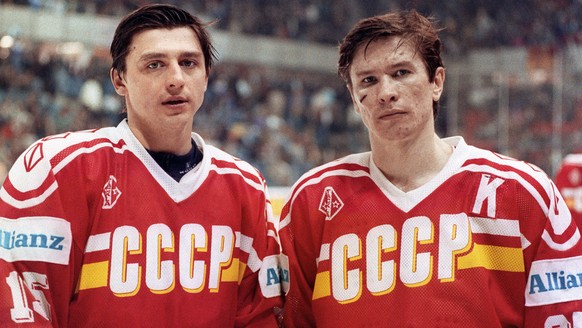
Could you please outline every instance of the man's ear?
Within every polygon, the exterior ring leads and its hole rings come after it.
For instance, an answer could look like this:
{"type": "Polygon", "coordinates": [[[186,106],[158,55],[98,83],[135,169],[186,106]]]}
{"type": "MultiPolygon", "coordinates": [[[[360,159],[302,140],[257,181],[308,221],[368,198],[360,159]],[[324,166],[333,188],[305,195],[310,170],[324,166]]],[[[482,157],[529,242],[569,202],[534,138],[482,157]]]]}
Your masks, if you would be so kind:
{"type": "Polygon", "coordinates": [[[445,73],[445,69],[442,67],[438,67],[435,73],[435,76],[433,84],[434,85],[433,90],[433,101],[439,101],[444,89],[445,73]]]}
{"type": "Polygon", "coordinates": [[[127,89],[125,85],[125,82],[121,75],[119,71],[111,67],[110,72],[110,78],[117,94],[121,96],[125,96],[127,92],[127,89]]]}

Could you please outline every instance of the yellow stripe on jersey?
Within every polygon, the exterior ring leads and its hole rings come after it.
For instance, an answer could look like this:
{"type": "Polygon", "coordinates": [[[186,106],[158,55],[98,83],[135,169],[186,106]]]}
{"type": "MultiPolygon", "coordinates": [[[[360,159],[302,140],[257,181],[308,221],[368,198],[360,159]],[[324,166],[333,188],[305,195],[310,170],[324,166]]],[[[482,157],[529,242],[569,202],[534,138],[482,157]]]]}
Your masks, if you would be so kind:
{"type": "Polygon", "coordinates": [[[312,296],[312,300],[313,300],[329,296],[331,295],[331,280],[329,271],[317,273],[314,285],[313,295],[312,296]]]}
{"type": "Polygon", "coordinates": [[[458,269],[466,269],[480,267],[492,270],[515,272],[524,272],[523,256],[521,248],[515,248],[496,246],[474,244],[473,250],[468,254],[458,258],[458,269]]]}
{"type": "Polygon", "coordinates": [[[235,259],[232,259],[231,265],[226,269],[222,271],[222,275],[221,280],[223,282],[239,282],[240,274],[240,269],[239,267],[240,263],[238,258],[233,258],[235,259]]]}
{"type": "Polygon", "coordinates": [[[79,286],[79,290],[83,290],[103,287],[107,286],[108,282],[109,263],[108,261],[99,262],[86,264],[83,265],[81,270],[79,286]]]}

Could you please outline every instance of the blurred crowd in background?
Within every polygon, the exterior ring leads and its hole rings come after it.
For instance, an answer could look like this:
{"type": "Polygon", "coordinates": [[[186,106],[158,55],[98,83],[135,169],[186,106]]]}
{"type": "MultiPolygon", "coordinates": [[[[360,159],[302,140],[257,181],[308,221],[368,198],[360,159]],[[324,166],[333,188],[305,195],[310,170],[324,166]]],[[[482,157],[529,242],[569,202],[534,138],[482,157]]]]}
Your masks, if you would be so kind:
{"type": "MultiPolygon", "coordinates": [[[[271,186],[289,186],[303,173],[314,166],[350,153],[368,150],[367,133],[353,109],[350,97],[340,79],[333,73],[318,73],[252,65],[219,62],[211,74],[204,104],[195,119],[194,129],[210,143],[252,163],[262,171],[271,186]]],[[[327,0],[217,0],[197,1],[176,0],[167,2],[177,4],[209,20],[218,18],[215,28],[231,32],[307,41],[336,45],[359,18],[393,9],[413,7],[424,13],[433,14],[444,28],[443,35],[446,57],[453,58],[475,48],[526,46],[562,47],[566,45],[582,43],[582,1],[550,0],[511,1],[491,0],[487,1],[471,0],[437,2],[429,0],[372,1],[368,0],[337,1],[327,0]]],[[[50,56],[42,44],[22,40],[6,54],[0,54],[0,181],[17,156],[36,139],[57,133],[116,125],[122,117],[123,100],[115,94],[108,77],[110,62],[105,56],[96,56],[79,65],[73,65],[64,58],[50,56]]],[[[522,144],[521,153],[509,150],[507,154],[531,161],[549,172],[547,149],[552,147],[551,136],[552,83],[545,83],[530,89],[512,91],[511,140],[522,144]]],[[[29,6],[38,9],[119,17],[150,1],[86,0],[0,0],[0,11],[5,4],[29,6]]],[[[490,119],[496,104],[480,103],[484,108],[475,107],[473,102],[461,103],[464,108],[461,133],[471,142],[497,150],[495,120],[490,119]]],[[[564,132],[572,136],[572,149],[576,140],[582,141],[582,97],[564,115],[564,132]]],[[[443,136],[447,134],[446,124],[439,118],[438,129],[443,136]]]]}
{"type": "MultiPolygon", "coordinates": [[[[575,0],[469,0],[447,1],[418,0],[280,0],[169,0],[164,2],[178,5],[202,17],[219,20],[216,27],[222,30],[238,33],[273,36],[280,38],[296,39],[324,43],[337,44],[355,22],[361,18],[396,9],[414,8],[425,14],[433,14],[445,29],[444,34],[448,53],[453,53],[476,47],[514,46],[562,44],[567,41],[582,42],[582,22],[579,18],[582,14],[582,2],[575,0]]],[[[85,13],[120,17],[142,5],[153,1],[138,0],[0,0],[0,3],[30,6],[37,9],[65,12],[85,13]]]]}

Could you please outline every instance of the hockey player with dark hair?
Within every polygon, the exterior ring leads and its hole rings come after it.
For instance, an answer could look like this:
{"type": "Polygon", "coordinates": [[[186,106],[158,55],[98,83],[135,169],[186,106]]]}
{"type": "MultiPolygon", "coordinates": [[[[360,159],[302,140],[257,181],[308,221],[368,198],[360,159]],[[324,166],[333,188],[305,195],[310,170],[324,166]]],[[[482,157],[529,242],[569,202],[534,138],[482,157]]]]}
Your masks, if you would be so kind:
{"type": "Polygon", "coordinates": [[[0,191],[0,326],[109,327],[277,327],[274,308],[281,306],[278,257],[279,249],[274,221],[263,175],[249,164],[205,143],[192,129],[194,117],[202,104],[215,54],[205,23],[183,10],[170,5],[148,5],[128,14],[118,25],[111,47],[113,61],[110,76],[116,92],[125,98],[127,117],[118,126],[49,136],[34,143],[16,161],[0,191]]]}

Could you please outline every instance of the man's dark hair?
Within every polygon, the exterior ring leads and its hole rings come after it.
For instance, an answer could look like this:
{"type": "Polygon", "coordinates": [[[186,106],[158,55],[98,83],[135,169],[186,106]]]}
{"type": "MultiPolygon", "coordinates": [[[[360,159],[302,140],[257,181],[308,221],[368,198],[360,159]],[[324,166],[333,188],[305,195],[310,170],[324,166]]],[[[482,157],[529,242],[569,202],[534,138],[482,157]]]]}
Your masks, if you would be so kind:
{"type": "Polygon", "coordinates": [[[198,37],[202,50],[205,61],[205,68],[208,76],[213,63],[216,58],[216,51],[212,44],[210,37],[206,30],[210,24],[204,23],[194,16],[184,10],[172,5],[162,4],[154,4],[141,7],[125,16],[117,26],[110,49],[113,62],[111,67],[119,73],[125,72],[126,68],[126,60],[133,37],[137,34],[145,30],[165,28],[169,29],[181,27],[190,27],[198,37]]]}

